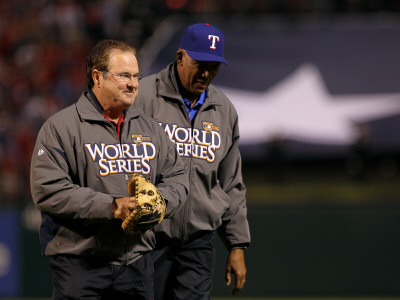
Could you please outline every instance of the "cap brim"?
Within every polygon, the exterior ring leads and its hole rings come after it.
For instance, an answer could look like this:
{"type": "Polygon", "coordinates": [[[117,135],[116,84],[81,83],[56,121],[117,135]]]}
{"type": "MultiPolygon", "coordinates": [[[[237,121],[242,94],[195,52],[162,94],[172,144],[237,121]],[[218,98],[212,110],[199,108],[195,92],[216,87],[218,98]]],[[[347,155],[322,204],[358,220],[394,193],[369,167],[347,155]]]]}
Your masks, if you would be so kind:
{"type": "Polygon", "coordinates": [[[230,66],[229,65],[225,58],[220,56],[207,53],[191,51],[190,50],[186,50],[186,51],[191,58],[198,61],[211,61],[220,62],[228,66],[230,66]]]}

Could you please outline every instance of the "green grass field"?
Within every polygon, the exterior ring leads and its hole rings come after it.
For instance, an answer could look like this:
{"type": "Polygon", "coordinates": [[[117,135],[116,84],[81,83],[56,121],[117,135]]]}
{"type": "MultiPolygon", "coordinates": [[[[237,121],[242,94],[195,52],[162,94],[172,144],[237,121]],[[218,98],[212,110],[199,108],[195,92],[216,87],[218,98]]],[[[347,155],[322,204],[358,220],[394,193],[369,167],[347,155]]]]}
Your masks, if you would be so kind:
{"type": "Polygon", "coordinates": [[[212,298],[212,300],[232,300],[236,299],[241,300],[396,300],[400,299],[399,297],[394,298],[392,297],[387,298],[389,297],[369,298],[357,298],[359,297],[353,298],[346,298],[326,297],[319,297],[313,298],[315,297],[309,298],[308,297],[302,298],[304,297],[298,298],[271,298],[267,297],[263,298],[241,298],[231,297],[229,298],[212,298]]]}
{"type": "Polygon", "coordinates": [[[306,168],[306,169],[299,168],[288,170],[284,177],[281,181],[277,182],[272,181],[268,176],[268,170],[255,167],[244,169],[244,176],[247,189],[247,204],[278,205],[292,206],[295,205],[311,205],[315,204],[331,206],[332,205],[351,206],[377,204],[396,205],[400,204],[400,190],[397,185],[400,179],[400,171],[395,175],[386,177],[375,172],[371,174],[364,180],[352,180],[341,168],[339,163],[339,166],[319,169],[315,170],[306,168]]]}
{"type": "Polygon", "coordinates": [[[212,300],[232,300],[236,299],[241,300],[396,300],[400,299],[399,297],[393,298],[387,298],[383,297],[375,298],[357,298],[359,297],[353,298],[346,298],[326,297],[318,297],[314,298],[314,297],[310,298],[306,297],[296,298],[290,297],[292,298],[272,298],[268,297],[262,298],[241,298],[232,297],[228,298],[212,298],[212,300]]]}

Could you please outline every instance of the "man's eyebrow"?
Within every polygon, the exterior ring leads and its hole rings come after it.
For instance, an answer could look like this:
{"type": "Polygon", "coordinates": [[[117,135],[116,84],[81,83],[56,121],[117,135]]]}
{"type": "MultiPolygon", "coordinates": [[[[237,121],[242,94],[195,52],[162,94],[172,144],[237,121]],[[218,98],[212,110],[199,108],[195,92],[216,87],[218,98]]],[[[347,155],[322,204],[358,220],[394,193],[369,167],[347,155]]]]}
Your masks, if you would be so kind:
{"type": "Polygon", "coordinates": [[[130,75],[136,75],[141,74],[139,72],[131,73],[127,71],[122,71],[117,74],[130,75]]]}

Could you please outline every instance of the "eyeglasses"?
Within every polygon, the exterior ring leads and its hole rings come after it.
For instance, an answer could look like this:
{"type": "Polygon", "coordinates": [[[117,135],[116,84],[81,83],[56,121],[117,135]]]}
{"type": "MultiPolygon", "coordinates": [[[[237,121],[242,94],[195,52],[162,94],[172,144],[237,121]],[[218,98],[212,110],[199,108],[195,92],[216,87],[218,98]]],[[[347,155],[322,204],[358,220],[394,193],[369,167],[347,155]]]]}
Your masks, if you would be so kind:
{"type": "Polygon", "coordinates": [[[132,75],[128,73],[119,74],[113,73],[107,71],[103,71],[101,72],[106,73],[114,75],[116,79],[120,82],[127,82],[131,80],[131,79],[135,82],[137,82],[142,79],[143,76],[140,74],[136,74],[132,75]]]}

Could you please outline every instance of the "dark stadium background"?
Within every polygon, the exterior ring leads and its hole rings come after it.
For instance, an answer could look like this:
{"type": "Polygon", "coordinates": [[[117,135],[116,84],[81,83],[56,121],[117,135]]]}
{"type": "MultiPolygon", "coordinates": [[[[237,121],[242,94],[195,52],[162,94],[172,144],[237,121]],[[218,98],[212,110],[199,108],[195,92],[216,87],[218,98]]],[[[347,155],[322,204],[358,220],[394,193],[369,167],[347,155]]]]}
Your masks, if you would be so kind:
{"type": "MultiPolygon", "coordinates": [[[[206,0],[129,1],[17,0],[0,2],[0,281],[0,297],[51,297],[50,272],[45,258],[41,256],[38,237],[40,216],[33,206],[29,190],[29,170],[33,144],[41,124],[53,113],[75,102],[85,86],[84,58],[95,42],[103,38],[123,39],[138,49],[140,69],[146,75],[156,72],[173,60],[181,32],[187,25],[197,22],[208,22],[220,28],[226,35],[226,56],[231,66],[222,68],[214,84],[221,87],[256,93],[268,92],[305,64],[316,67],[333,102],[368,95],[381,102],[382,95],[400,95],[400,0],[266,0],[238,1],[206,0]]],[[[244,176],[248,192],[248,214],[252,235],[252,245],[246,252],[248,279],[239,297],[351,297],[400,298],[400,192],[399,188],[400,112],[395,110],[389,114],[356,122],[354,128],[368,128],[367,140],[331,144],[316,140],[310,141],[289,134],[273,138],[260,137],[241,143],[244,176]]],[[[227,252],[217,240],[217,261],[213,297],[227,297],[230,289],[224,286],[224,266],[227,252]]],[[[256,127],[264,120],[251,118],[239,110],[239,115],[256,127]]],[[[243,141],[249,132],[241,131],[243,141]]]]}

